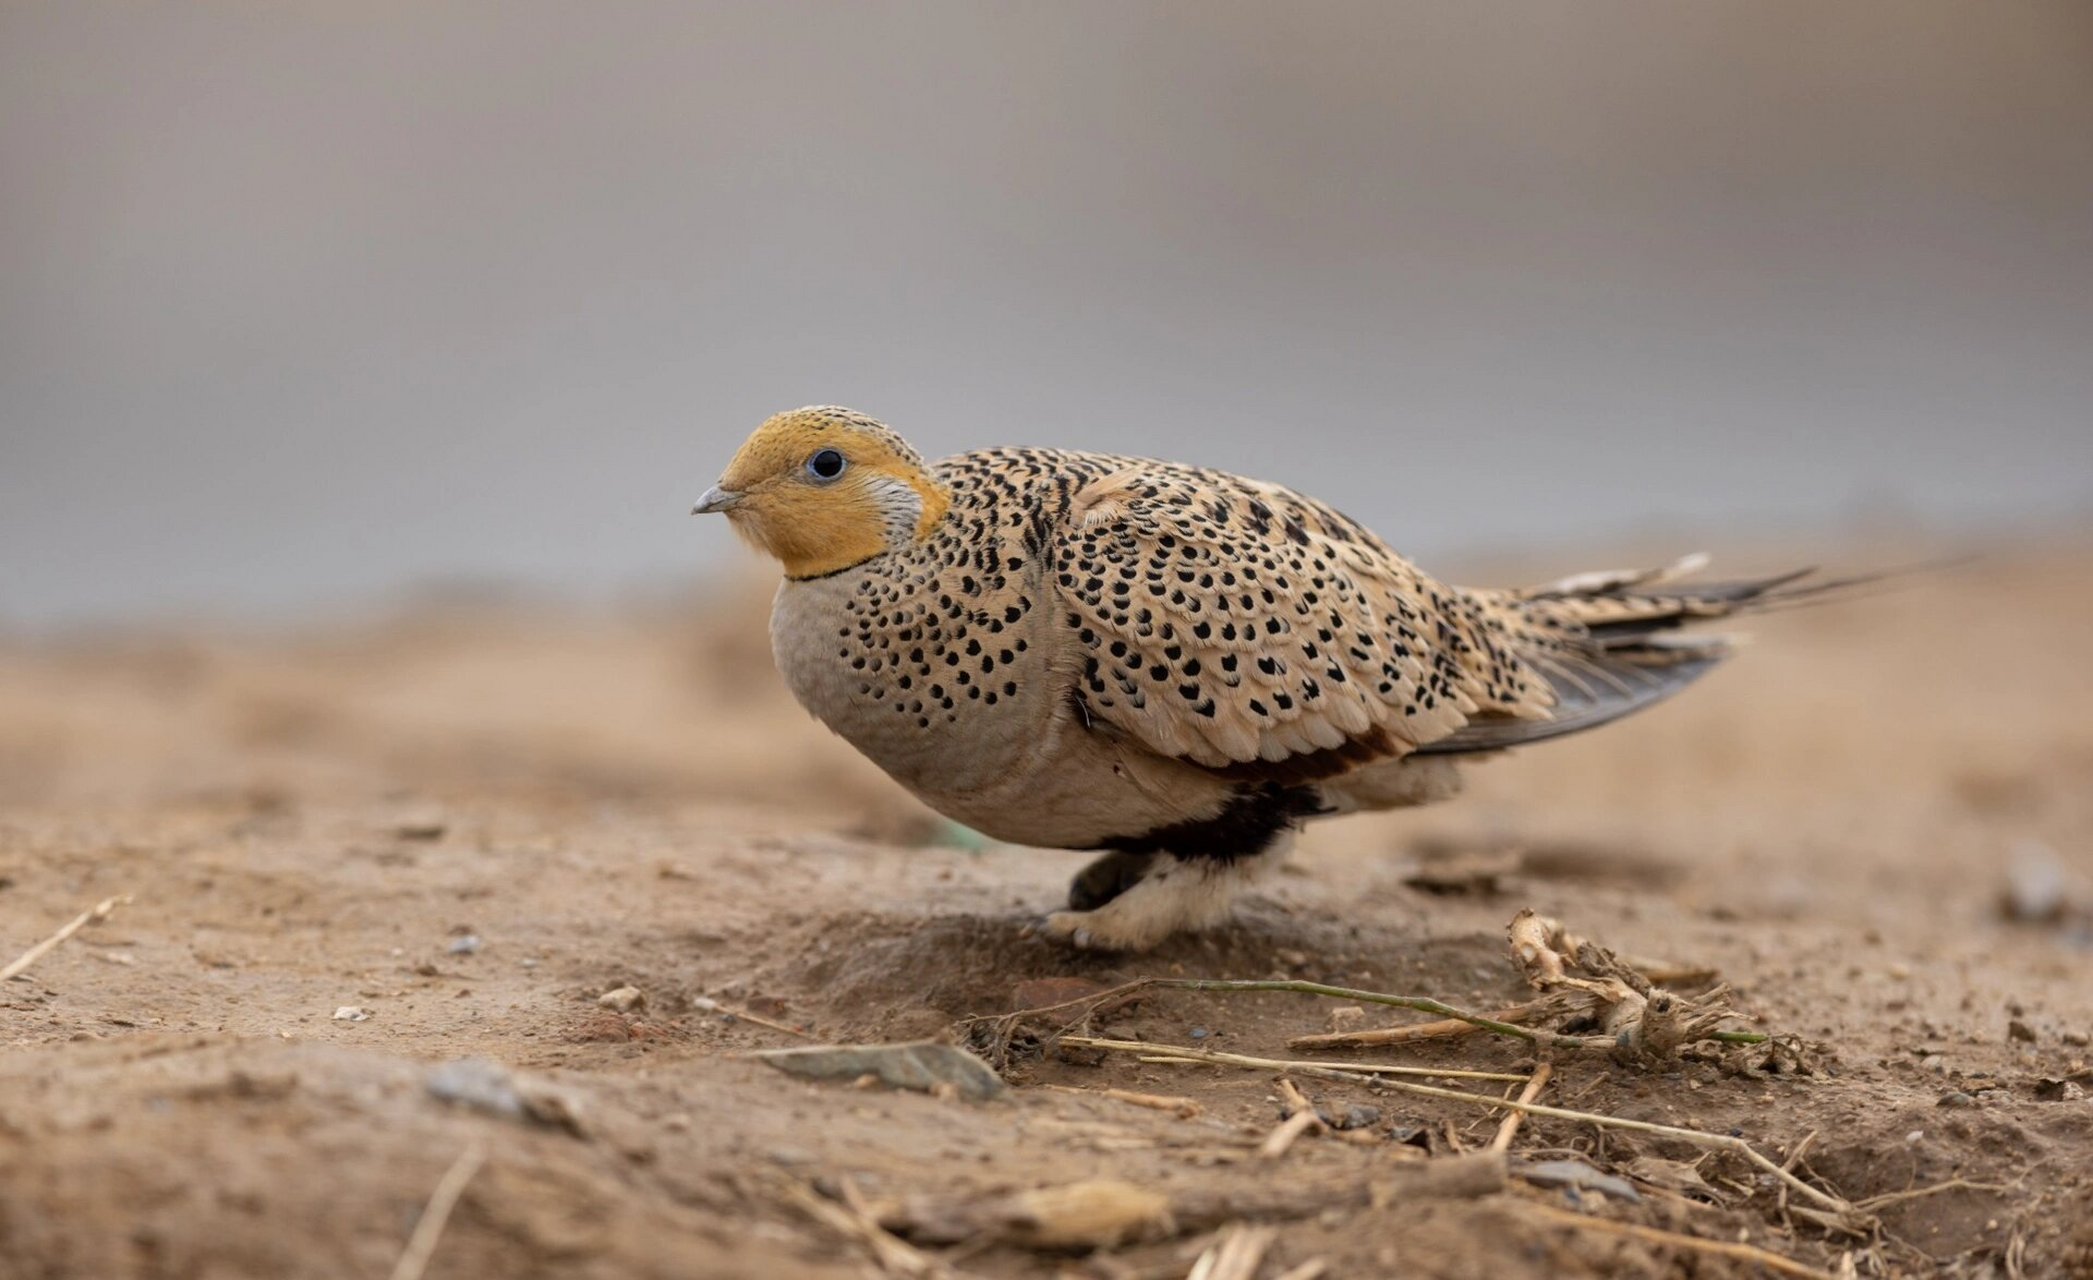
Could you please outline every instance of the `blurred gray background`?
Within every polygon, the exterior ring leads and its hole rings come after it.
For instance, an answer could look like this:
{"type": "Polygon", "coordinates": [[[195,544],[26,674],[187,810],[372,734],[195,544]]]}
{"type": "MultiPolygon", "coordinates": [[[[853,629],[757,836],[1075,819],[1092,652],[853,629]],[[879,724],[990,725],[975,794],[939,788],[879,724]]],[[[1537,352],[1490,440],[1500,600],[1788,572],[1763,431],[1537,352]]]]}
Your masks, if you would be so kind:
{"type": "Polygon", "coordinates": [[[369,600],[428,579],[497,579],[595,598],[741,557],[724,527],[685,512],[766,412],[841,401],[887,418],[930,453],[1011,441],[1158,453],[1269,475],[1331,498],[1423,558],[1675,530],[1754,533],[1836,528],[1870,511],[1949,531],[2080,520],[2093,502],[2093,5],[1924,0],[1586,4],[852,3],[108,4],[71,0],[0,8],[0,622],[35,627],[134,614],[223,610],[266,617],[369,600]]]}

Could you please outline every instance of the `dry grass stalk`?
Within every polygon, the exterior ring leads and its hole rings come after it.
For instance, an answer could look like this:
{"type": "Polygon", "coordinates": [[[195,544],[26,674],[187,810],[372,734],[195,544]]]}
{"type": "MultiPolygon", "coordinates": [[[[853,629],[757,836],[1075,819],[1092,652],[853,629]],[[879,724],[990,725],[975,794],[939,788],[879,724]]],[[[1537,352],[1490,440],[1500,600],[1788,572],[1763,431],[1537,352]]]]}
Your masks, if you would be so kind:
{"type": "MultiPolygon", "coordinates": [[[[1351,1049],[1405,1044],[1426,1040],[1457,1038],[1478,1033],[1482,1029],[1473,1021],[1450,1018],[1399,1026],[1303,1035],[1291,1038],[1285,1044],[1291,1050],[1351,1049]]],[[[1571,1012],[1571,1005],[1577,1002],[1589,1008],[1590,1001],[1572,1001],[1566,993],[1562,996],[1526,1002],[1482,1015],[1492,1021],[1521,1026],[1571,1012]]]]}
{"type": "Polygon", "coordinates": [[[819,1038],[805,1029],[789,1025],[745,1010],[722,1004],[718,1008],[718,1013],[727,1017],[749,1022],[753,1024],[810,1041],[815,1041],[819,1038]]]}
{"type": "MultiPolygon", "coordinates": [[[[1612,1128],[1663,1135],[1708,1148],[1735,1152],[1842,1221],[1858,1222],[1866,1220],[1860,1210],[1851,1203],[1806,1182],[1763,1154],[1742,1138],[1592,1112],[1578,1111],[1417,1083],[1384,1075],[1375,1077],[1382,1087],[1419,1095],[1612,1128]]],[[[1274,1061],[1175,1046],[1071,1037],[1068,1041],[1086,1047],[1143,1054],[1143,1061],[1164,1062],[1175,1060],[1268,1068],[1277,1065],[1274,1061]]],[[[1348,1069],[1335,1064],[1312,1069],[1308,1064],[1286,1064],[1299,1073],[1358,1079],[1363,1068],[1354,1066],[1348,1069]]]]}
{"type": "Polygon", "coordinates": [[[1301,980],[1152,979],[1150,985],[1171,988],[1223,992],[1269,991],[1308,994],[1397,1007],[1468,1023],[1477,1029],[1527,1041],[1539,1047],[1585,1050],[1613,1047],[1611,1038],[1600,1036],[1574,1036],[1526,1027],[1465,1010],[1430,997],[1404,996],[1333,986],[1301,980]]]}
{"type": "Polygon", "coordinates": [[[1522,1083],[1529,1078],[1526,1074],[1417,1067],[1408,1065],[1353,1063],[1321,1063],[1257,1057],[1220,1051],[1136,1041],[1109,1040],[1068,1034],[1059,1043],[1072,1047],[1157,1055],[1145,1060],[1163,1063],[1204,1062],[1289,1072],[1326,1079],[1357,1080],[1363,1077],[1398,1076],[1522,1083]]]}
{"type": "MultiPolygon", "coordinates": [[[[965,1019],[956,1026],[998,1070],[1006,1063],[1010,1042],[1023,1024],[1059,1015],[1050,1036],[1080,1029],[1098,1009],[1122,1003],[1145,989],[1172,989],[1217,992],[1283,992],[1312,995],[1413,1010],[1494,1034],[1525,1040],[1537,1047],[1580,1051],[1614,1051],[1619,1047],[1613,1035],[1571,1035],[1519,1025],[1520,1020],[1473,1013],[1430,997],[1396,995],[1291,979],[1230,979],[1144,978],[1070,1000],[996,1016],[965,1019]]],[[[1337,1047],[1341,1044],[1396,1043],[1423,1036],[1420,1029],[1392,1029],[1384,1037],[1369,1041],[1304,1038],[1290,1043],[1303,1047],[1337,1047]]],[[[1763,1033],[1714,1030],[1718,1016],[1710,1016],[1698,1037],[1730,1044],[1759,1044],[1771,1039],[1763,1033]]],[[[1431,1035],[1445,1034],[1445,1028],[1429,1023],[1431,1035]]],[[[1715,1006],[1696,1003],[1691,1007],[1713,1013],[1715,1006]]],[[[1594,998],[1583,993],[1572,993],[1596,1004],[1594,998]]],[[[1526,1005],[1507,1012],[1525,1012],[1526,1005]]],[[[1348,1036],[1374,1033],[1337,1033],[1348,1036]]],[[[1534,1011],[1536,1017],[1550,1010],[1534,1011]]]]}
{"type": "Polygon", "coordinates": [[[475,1138],[466,1147],[438,1181],[423,1209],[409,1238],[390,1275],[390,1280],[421,1280],[439,1242],[450,1216],[467,1185],[480,1169],[486,1158],[485,1146],[475,1138]]]}
{"type": "Polygon", "coordinates": [[[1114,1088],[1092,1089],[1055,1084],[1041,1086],[1051,1091],[1094,1097],[1100,1097],[1147,1109],[1171,1112],[1181,1119],[1195,1118],[1202,1113],[1203,1107],[1195,1100],[1185,1096],[1152,1094],[1114,1088]]]}
{"type": "MultiPolygon", "coordinates": [[[[954,1280],[957,1272],[885,1230],[861,1203],[839,1204],[827,1199],[796,1179],[780,1176],[771,1180],[778,1193],[811,1219],[866,1249],[883,1274],[910,1280],[954,1280]]],[[[844,1194],[855,1201],[855,1191],[845,1179],[844,1194]]]]}
{"type": "Polygon", "coordinates": [[[37,961],[85,927],[103,921],[117,906],[130,903],[133,899],[129,894],[107,898],[74,918],[49,937],[34,945],[0,970],[0,981],[9,980],[24,972],[37,961]]]}

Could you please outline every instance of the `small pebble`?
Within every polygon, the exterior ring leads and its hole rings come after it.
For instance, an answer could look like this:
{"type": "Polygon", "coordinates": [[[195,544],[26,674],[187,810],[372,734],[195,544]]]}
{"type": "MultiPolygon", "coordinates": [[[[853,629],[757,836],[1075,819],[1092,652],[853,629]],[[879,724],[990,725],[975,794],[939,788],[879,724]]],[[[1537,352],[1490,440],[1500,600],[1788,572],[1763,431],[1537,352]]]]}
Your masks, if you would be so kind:
{"type": "Polygon", "coordinates": [[[1211,1034],[1205,1027],[1193,1027],[1189,1033],[1190,1037],[1195,1040],[1201,1040],[1206,1038],[1211,1034]]]}
{"type": "Polygon", "coordinates": [[[1378,1108],[1360,1104],[1354,1104],[1347,1107],[1339,1121],[1334,1127],[1347,1130],[1370,1128],[1379,1122],[1382,1113],[1378,1108]]]}
{"type": "Polygon", "coordinates": [[[597,998],[597,1003],[602,1006],[620,1012],[628,1012],[645,1006],[645,996],[637,987],[625,985],[606,992],[597,998]]]}
{"type": "Polygon", "coordinates": [[[1945,1093],[1937,1101],[1937,1106],[1951,1108],[1976,1106],[1976,1098],[1971,1094],[1957,1090],[1945,1093]]]}
{"type": "Polygon", "coordinates": [[[2083,1048],[2093,1044],[2093,1037],[2089,1037],[2087,1033],[2075,1031],[2067,1031],[2060,1034],[2060,1039],[2066,1046],[2083,1048]]]}
{"type": "Polygon", "coordinates": [[[2065,908],[2067,874],[2062,862],[2049,847],[2039,841],[2027,840],[2014,845],[2007,871],[2002,904],[2006,915],[2013,920],[2031,923],[2053,922],[2061,917],[2065,908]]]}
{"type": "Polygon", "coordinates": [[[695,996],[690,1001],[690,1006],[692,1010],[700,1012],[710,1012],[717,1011],[720,1007],[719,1002],[709,997],[703,996],[695,996]]]}
{"type": "Polygon", "coordinates": [[[403,815],[394,825],[394,834],[400,839],[418,841],[432,841],[440,839],[447,832],[447,823],[441,815],[431,812],[416,812],[403,815]]]}
{"type": "Polygon", "coordinates": [[[2075,1081],[2064,1079],[2044,1079],[2037,1082],[2034,1091],[2035,1098],[2040,1101],[2065,1102],[2076,1102],[2084,1100],[2086,1096],[2084,1089],[2075,1081]]]}
{"type": "Polygon", "coordinates": [[[452,940],[447,947],[448,953],[455,955],[472,955],[482,948],[482,940],[475,934],[466,934],[452,940]]]}
{"type": "Polygon", "coordinates": [[[370,1014],[362,1006],[339,1006],[332,1015],[333,1020],[357,1022],[368,1020],[370,1014]]]}
{"type": "Polygon", "coordinates": [[[2029,1043],[2036,1042],[2037,1036],[2034,1030],[2025,1022],[2018,1018],[2009,1019],[2008,1033],[2011,1040],[2029,1043]]]}
{"type": "Polygon", "coordinates": [[[431,1095],[441,1100],[464,1105],[491,1114],[511,1118],[521,1117],[525,1109],[523,1099],[510,1072],[505,1068],[488,1060],[468,1058],[440,1064],[430,1069],[425,1078],[425,1087],[431,1095]]]}

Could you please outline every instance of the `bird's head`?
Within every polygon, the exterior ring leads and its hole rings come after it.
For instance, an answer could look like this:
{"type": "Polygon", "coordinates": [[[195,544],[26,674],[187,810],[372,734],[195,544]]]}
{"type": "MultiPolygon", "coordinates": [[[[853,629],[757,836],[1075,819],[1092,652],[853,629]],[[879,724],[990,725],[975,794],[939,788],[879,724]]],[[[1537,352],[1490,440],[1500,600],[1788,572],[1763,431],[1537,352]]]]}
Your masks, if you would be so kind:
{"type": "Polygon", "coordinates": [[[859,564],[885,552],[905,548],[927,535],[948,508],[950,498],[931,476],[919,454],[887,426],[865,415],[840,407],[818,406],[778,414],[763,422],[740,448],[717,483],[698,502],[693,513],[724,512],[742,537],[779,560],[789,578],[817,577],[859,564]]]}

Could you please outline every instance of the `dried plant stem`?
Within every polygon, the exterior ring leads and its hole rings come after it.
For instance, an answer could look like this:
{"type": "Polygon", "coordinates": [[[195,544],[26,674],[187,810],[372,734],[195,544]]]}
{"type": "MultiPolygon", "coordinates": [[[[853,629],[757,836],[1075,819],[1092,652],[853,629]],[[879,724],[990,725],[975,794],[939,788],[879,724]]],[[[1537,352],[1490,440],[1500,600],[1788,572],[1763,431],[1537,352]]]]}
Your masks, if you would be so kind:
{"type": "MultiPolygon", "coordinates": [[[[1523,1111],[1514,1110],[1506,1115],[1490,1145],[1491,1150],[1508,1151],[1525,1115],[1523,1111]]],[[[1520,1092],[1518,1101],[1523,1104],[1531,1104],[1545,1086],[1552,1075],[1552,1064],[1544,1062],[1539,1064],[1520,1092]]]]}
{"type": "Polygon", "coordinates": [[[1857,1207],[1870,1211],[1890,1205],[1923,1198],[1944,1192],[1956,1190],[1972,1190],[2001,1193],[2008,1192],[2016,1189],[2013,1185],[1981,1182],[1957,1178],[1944,1182],[1910,1190],[1881,1195],[1859,1202],[1857,1207]]]}
{"type": "Polygon", "coordinates": [[[1322,1127],[1313,1108],[1296,1112],[1286,1118],[1268,1134],[1257,1151],[1258,1159],[1268,1161],[1280,1160],[1300,1136],[1310,1129],[1322,1127]]]}
{"type": "Polygon", "coordinates": [[[1407,1076],[1521,1083],[1529,1078],[1526,1074],[1431,1068],[1395,1064],[1321,1063],[1258,1057],[1211,1050],[1134,1041],[1111,1040],[1070,1034],[1061,1038],[1060,1043],[1073,1047],[1148,1054],[1160,1062],[1206,1062],[1279,1071],[1293,1071],[1326,1079],[1358,1080],[1363,1076],[1407,1076]]]}
{"type": "MultiPolygon", "coordinates": [[[[1416,1041],[1467,1036],[1482,1030],[1472,1021],[1452,1018],[1392,1027],[1296,1036],[1287,1041],[1287,1048],[1294,1050],[1349,1049],[1412,1043],[1416,1041]]],[[[1560,1000],[1545,999],[1512,1006],[1484,1015],[1488,1019],[1514,1025],[1524,1025],[1560,1006],[1560,1000]]]]}
{"type": "Polygon", "coordinates": [[[1625,1236],[1655,1244],[1728,1257],[1749,1262],[1773,1271],[1810,1280],[1834,1280],[1832,1274],[1747,1243],[1712,1240],[1640,1225],[1589,1216],[1543,1204],[1527,1203],[1522,1210],[1564,1225],[1601,1233],[1625,1236]]]}
{"type": "MultiPolygon", "coordinates": [[[[953,1269],[887,1231],[862,1203],[838,1204],[821,1196],[797,1179],[781,1176],[771,1181],[778,1191],[805,1215],[865,1249],[883,1274],[915,1280],[954,1276],[953,1269]]],[[[847,1197],[854,1190],[846,1179],[842,1184],[847,1197]]]]}
{"type": "Polygon", "coordinates": [[[1237,1224],[1224,1229],[1214,1244],[1201,1254],[1186,1280],[1252,1280],[1278,1233],[1275,1227],[1237,1224]]]}
{"type": "Polygon", "coordinates": [[[484,1163],[486,1156],[485,1146],[476,1137],[466,1147],[441,1177],[433,1190],[390,1276],[390,1280],[420,1280],[433,1256],[449,1218],[466,1187],[484,1163]]]}
{"type": "MultiPolygon", "coordinates": [[[[1317,995],[1409,1009],[1471,1024],[1481,1030],[1525,1040],[1538,1046],[1579,1050],[1611,1050],[1616,1043],[1611,1036],[1574,1036],[1534,1029],[1457,1008],[1430,997],[1402,996],[1333,986],[1301,980],[1178,979],[1160,978],[1141,980],[1147,985],[1166,988],[1217,991],[1273,991],[1317,995]]],[[[1731,1044],[1764,1044],[1771,1037],[1759,1032],[1719,1031],[1707,1033],[1704,1038],[1731,1044]]]]}
{"type": "Polygon", "coordinates": [[[716,1012],[729,1018],[743,1020],[773,1030],[794,1036],[804,1040],[815,1041],[819,1039],[807,1030],[767,1018],[743,1009],[721,1004],[716,1012]]]}
{"type": "Polygon", "coordinates": [[[1092,1097],[1100,1097],[1144,1108],[1175,1113],[1180,1119],[1189,1119],[1201,1114],[1201,1104],[1189,1097],[1170,1095],[1158,1095],[1114,1088],[1094,1089],[1048,1083],[1042,1087],[1052,1091],[1092,1097]]]}
{"type": "Polygon", "coordinates": [[[1576,1049],[1612,1048],[1612,1038],[1600,1036],[1572,1036],[1525,1027],[1469,1012],[1429,997],[1396,995],[1334,986],[1302,980],[1262,979],[1172,979],[1148,979],[1150,985],[1166,988],[1228,992],[1287,992],[1358,1001],[1408,1009],[1460,1021],[1496,1034],[1518,1038],[1540,1046],[1576,1049]]]}
{"type": "Polygon", "coordinates": [[[25,971],[39,959],[85,927],[103,920],[118,906],[132,902],[130,894],[107,898],[74,918],[49,937],[34,945],[0,971],[0,981],[9,980],[25,971]]]}
{"type": "MultiPolygon", "coordinates": [[[[1733,1151],[1820,1206],[1840,1216],[1858,1212],[1853,1205],[1806,1182],[1740,1138],[1679,1127],[1466,1092],[1377,1074],[1381,1086],[1399,1091],[1540,1116],[1677,1138],[1703,1147],[1733,1151]]],[[[1172,1060],[1210,1062],[1266,1069],[1281,1068],[1304,1074],[1324,1074],[1357,1079],[1362,1072],[1384,1072],[1386,1068],[1374,1067],[1300,1064],[1152,1043],[1102,1040],[1086,1037],[1066,1037],[1063,1042],[1110,1051],[1142,1053],[1144,1061],[1165,1062],[1172,1060]]],[[[1523,1080],[1527,1077],[1494,1075],[1490,1078],[1523,1080]]],[[[1470,1078],[1487,1073],[1465,1073],[1470,1078]]]]}

